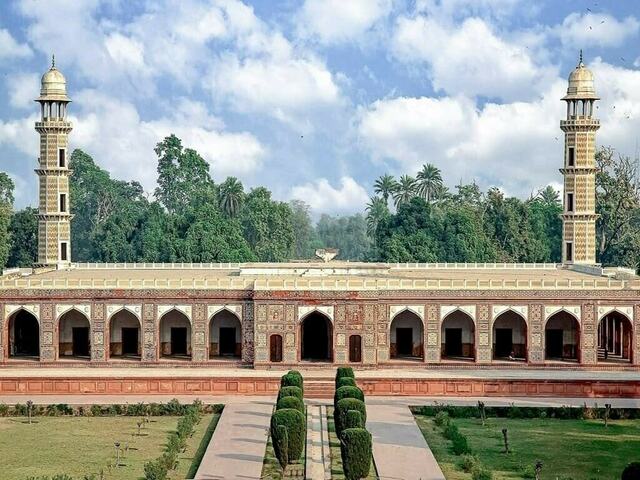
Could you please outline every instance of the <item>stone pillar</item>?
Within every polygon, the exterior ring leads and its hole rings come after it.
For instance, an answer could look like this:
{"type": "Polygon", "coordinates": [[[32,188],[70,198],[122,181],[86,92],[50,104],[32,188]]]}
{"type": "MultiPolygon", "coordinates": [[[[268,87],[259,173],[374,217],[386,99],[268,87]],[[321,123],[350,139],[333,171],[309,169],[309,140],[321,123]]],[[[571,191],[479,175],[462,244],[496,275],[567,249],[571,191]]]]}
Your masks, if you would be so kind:
{"type": "Polygon", "coordinates": [[[252,302],[244,302],[242,306],[242,362],[249,364],[254,364],[254,310],[252,302]]]}
{"type": "Polygon", "coordinates": [[[597,363],[597,325],[598,321],[596,311],[596,306],[592,303],[581,305],[580,338],[580,364],[593,365],[597,363]]]}
{"type": "Polygon", "coordinates": [[[441,341],[440,337],[441,333],[440,314],[440,304],[427,304],[425,310],[425,362],[430,363],[440,363],[441,355],[441,341]]]}
{"type": "Polygon", "coordinates": [[[333,337],[334,359],[334,363],[343,364],[348,363],[347,338],[347,316],[351,322],[351,318],[353,315],[357,315],[356,310],[357,307],[352,305],[339,304],[335,306],[334,313],[333,337]]]}
{"type": "Polygon", "coordinates": [[[142,307],[142,330],[143,334],[142,355],[142,362],[154,362],[158,361],[158,337],[159,319],[156,318],[156,306],[153,304],[145,303],[142,307]]]}
{"type": "Polygon", "coordinates": [[[492,349],[490,343],[490,326],[491,322],[490,313],[490,305],[486,304],[478,304],[476,307],[476,333],[475,337],[476,341],[476,363],[484,364],[491,363],[492,357],[492,349]]]}
{"type": "Polygon", "coordinates": [[[56,358],[56,346],[54,345],[55,331],[54,304],[47,303],[45,304],[41,304],[40,311],[40,362],[53,362],[56,358]]]}
{"type": "Polygon", "coordinates": [[[377,309],[379,305],[375,304],[365,304],[363,308],[364,312],[364,328],[362,342],[362,363],[366,365],[375,365],[377,361],[376,340],[376,326],[378,313],[377,309]]]}
{"type": "Polygon", "coordinates": [[[8,338],[7,321],[5,309],[5,305],[0,302],[0,364],[5,362],[8,356],[8,338]]]}
{"type": "Polygon", "coordinates": [[[207,360],[207,350],[208,328],[207,309],[205,304],[200,303],[193,305],[192,314],[192,362],[203,362],[207,360]]]}
{"type": "Polygon", "coordinates": [[[106,356],[109,343],[109,332],[106,328],[105,309],[105,305],[102,303],[93,304],[91,312],[92,316],[90,324],[91,328],[91,362],[102,362],[106,361],[106,356]]]}
{"type": "Polygon", "coordinates": [[[528,340],[527,344],[528,354],[528,362],[532,364],[543,364],[545,359],[544,348],[544,306],[540,304],[530,304],[528,308],[528,320],[527,324],[528,340]]]}
{"type": "Polygon", "coordinates": [[[390,335],[389,334],[389,305],[385,304],[378,304],[377,307],[376,327],[377,331],[377,363],[383,363],[389,361],[390,335]]]}
{"type": "Polygon", "coordinates": [[[633,311],[633,317],[632,321],[633,325],[632,340],[632,361],[634,365],[640,365],[640,304],[634,306],[633,311]]]}
{"type": "Polygon", "coordinates": [[[267,311],[267,305],[263,304],[257,304],[253,303],[253,309],[255,321],[254,336],[254,363],[265,363],[269,361],[268,342],[267,311]]]}

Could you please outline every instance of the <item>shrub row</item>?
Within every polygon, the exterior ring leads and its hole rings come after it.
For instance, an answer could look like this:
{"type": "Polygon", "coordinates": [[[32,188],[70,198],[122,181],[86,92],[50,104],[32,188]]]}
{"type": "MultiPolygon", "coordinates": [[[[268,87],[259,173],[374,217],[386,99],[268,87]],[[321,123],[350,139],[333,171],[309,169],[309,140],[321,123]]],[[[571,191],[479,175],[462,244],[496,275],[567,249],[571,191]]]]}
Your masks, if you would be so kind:
{"type": "Polygon", "coordinates": [[[165,449],[161,456],[155,460],[145,463],[144,468],[145,480],[165,480],[169,472],[177,467],[178,462],[177,458],[179,453],[185,450],[188,438],[193,435],[194,429],[202,417],[202,404],[199,402],[195,402],[191,405],[186,407],[184,415],[178,421],[177,426],[175,431],[169,433],[165,449]]]}
{"type": "MultiPolygon", "coordinates": [[[[578,407],[521,407],[512,405],[507,407],[485,407],[486,416],[490,417],[520,419],[535,418],[578,419],[604,419],[606,409],[597,406],[593,407],[584,406],[578,407]]],[[[434,416],[441,412],[445,412],[452,418],[480,418],[480,409],[476,406],[467,406],[436,405],[432,406],[415,407],[413,412],[427,416],[434,416]]],[[[640,419],[640,409],[634,408],[611,408],[609,414],[609,419],[640,419]]]]}
{"type": "Polygon", "coordinates": [[[334,422],[336,434],[340,440],[342,462],[346,480],[358,480],[368,476],[372,459],[372,436],[365,428],[366,422],[366,410],[364,394],[356,384],[353,369],[349,367],[342,367],[337,370],[335,381],[336,389],[334,397],[334,422]]]}
{"type": "MultiPolygon", "coordinates": [[[[74,480],[74,478],[68,475],[64,474],[59,474],[51,476],[31,476],[26,478],[25,480],[74,480]]],[[[93,474],[88,475],[84,475],[80,480],[97,480],[97,476],[93,474]]]]}
{"type": "Polygon", "coordinates": [[[271,418],[270,432],[275,455],[284,471],[289,464],[295,463],[301,456],[304,450],[306,434],[306,418],[303,397],[303,377],[298,371],[293,370],[282,376],[280,389],[278,393],[276,408],[271,418]]]}
{"type": "Polygon", "coordinates": [[[447,439],[451,441],[453,454],[462,456],[461,465],[464,471],[472,474],[472,480],[492,480],[492,472],[486,468],[477,457],[473,456],[466,436],[460,432],[457,426],[453,422],[447,411],[441,410],[434,415],[434,422],[441,430],[442,435],[447,439]]]}
{"type": "MultiPolygon", "coordinates": [[[[65,404],[33,405],[31,411],[31,416],[148,416],[183,416],[192,405],[182,404],[175,398],[169,402],[164,404],[156,403],[117,404],[111,405],[72,406],[65,404]]],[[[29,406],[25,404],[18,404],[11,406],[4,404],[0,404],[0,417],[27,416],[29,406]]],[[[200,403],[201,410],[205,413],[218,413],[222,411],[223,405],[204,405],[200,403]]]]}

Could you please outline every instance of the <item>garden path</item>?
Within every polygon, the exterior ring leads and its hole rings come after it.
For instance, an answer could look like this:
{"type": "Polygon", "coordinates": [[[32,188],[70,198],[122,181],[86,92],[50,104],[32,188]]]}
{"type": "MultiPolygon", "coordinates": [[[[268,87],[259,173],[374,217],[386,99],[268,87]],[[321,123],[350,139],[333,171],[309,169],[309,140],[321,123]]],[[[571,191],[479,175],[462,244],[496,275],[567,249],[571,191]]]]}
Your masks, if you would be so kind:
{"type": "Polygon", "coordinates": [[[271,416],[273,408],[273,401],[264,399],[253,400],[249,398],[244,402],[236,402],[227,404],[224,409],[195,477],[196,480],[239,480],[260,479],[261,475],[271,416]]]}
{"type": "Polygon", "coordinates": [[[387,403],[377,402],[373,404],[367,404],[367,427],[372,434],[373,440],[373,456],[380,480],[445,480],[444,475],[418,427],[408,406],[395,403],[387,403]]]}

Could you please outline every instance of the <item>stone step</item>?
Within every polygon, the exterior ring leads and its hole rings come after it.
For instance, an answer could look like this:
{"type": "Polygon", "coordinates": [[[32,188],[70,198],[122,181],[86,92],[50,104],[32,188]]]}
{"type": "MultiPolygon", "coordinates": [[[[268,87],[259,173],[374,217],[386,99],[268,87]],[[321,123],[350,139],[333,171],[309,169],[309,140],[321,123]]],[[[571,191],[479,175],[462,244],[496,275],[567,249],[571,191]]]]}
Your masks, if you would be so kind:
{"type": "Polygon", "coordinates": [[[332,398],[334,394],[335,390],[335,385],[333,380],[306,380],[304,383],[304,396],[307,398],[332,398]]]}

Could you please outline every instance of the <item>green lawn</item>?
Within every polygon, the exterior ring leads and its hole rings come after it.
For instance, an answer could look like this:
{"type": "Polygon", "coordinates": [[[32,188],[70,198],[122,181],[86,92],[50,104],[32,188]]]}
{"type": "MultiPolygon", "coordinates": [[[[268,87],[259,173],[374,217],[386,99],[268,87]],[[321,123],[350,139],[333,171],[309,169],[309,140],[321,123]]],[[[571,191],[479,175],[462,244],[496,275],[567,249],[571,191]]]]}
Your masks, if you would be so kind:
{"type": "MultiPolygon", "coordinates": [[[[341,454],[340,443],[335,431],[335,426],[333,414],[334,407],[328,405],[327,410],[327,422],[329,438],[329,443],[331,455],[331,474],[332,480],[344,480],[345,478],[342,462],[341,454]]],[[[378,479],[373,460],[372,462],[369,474],[366,478],[368,480],[374,480],[378,479]]]]}
{"type": "MultiPolygon", "coordinates": [[[[98,474],[103,469],[106,480],[138,480],[143,478],[143,464],[159,456],[165,445],[168,433],[175,429],[179,417],[151,417],[150,423],[137,435],[137,417],[36,417],[30,426],[24,417],[0,418],[0,450],[2,457],[0,472],[0,480],[23,480],[30,476],[64,473],[79,478],[88,473],[98,474]],[[114,442],[120,442],[122,451],[120,466],[115,468],[115,451],[114,442]]],[[[189,440],[186,452],[180,455],[178,470],[172,473],[171,479],[185,479],[203,434],[214,416],[206,414],[196,428],[196,432],[189,440]]]]}
{"type": "MultiPolygon", "coordinates": [[[[538,459],[543,461],[542,480],[619,480],[622,470],[631,460],[640,461],[640,420],[622,420],[610,421],[607,429],[601,420],[514,419],[489,418],[485,427],[481,425],[480,419],[452,419],[463,434],[467,436],[471,448],[481,461],[494,472],[494,480],[518,480],[526,478],[523,473],[525,467],[534,465],[538,459]],[[511,454],[504,454],[502,428],[508,429],[511,454]]],[[[451,443],[443,437],[430,416],[415,415],[417,422],[448,480],[466,480],[472,478],[458,467],[459,458],[450,451],[451,443]]]]}

